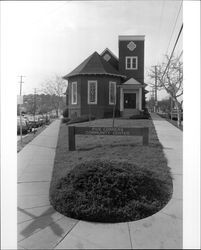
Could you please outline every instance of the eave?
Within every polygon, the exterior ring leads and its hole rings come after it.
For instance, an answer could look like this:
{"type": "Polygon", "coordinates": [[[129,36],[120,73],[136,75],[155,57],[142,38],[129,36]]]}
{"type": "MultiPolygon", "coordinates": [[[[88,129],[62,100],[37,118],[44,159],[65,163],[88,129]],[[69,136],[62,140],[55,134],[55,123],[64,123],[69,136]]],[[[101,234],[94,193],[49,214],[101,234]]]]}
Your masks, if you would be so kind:
{"type": "Polygon", "coordinates": [[[79,74],[67,75],[63,77],[62,78],[67,80],[72,77],[79,76],[87,76],[91,75],[100,76],[100,75],[111,76],[124,78],[126,79],[127,77],[123,75],[118,74],[104,73],[77,73],[79,74]]]}

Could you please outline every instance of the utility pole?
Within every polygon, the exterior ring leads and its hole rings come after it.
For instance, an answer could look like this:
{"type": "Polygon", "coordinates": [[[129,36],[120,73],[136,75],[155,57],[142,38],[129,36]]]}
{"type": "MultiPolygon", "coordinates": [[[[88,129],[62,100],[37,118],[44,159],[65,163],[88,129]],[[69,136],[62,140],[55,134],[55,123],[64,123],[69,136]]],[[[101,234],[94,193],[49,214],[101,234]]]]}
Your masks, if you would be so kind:
{"type": "Polygon", "coordinates": [[[157,67],[155,64],[155,100],[154,111],[156,114],[157,110],[157,67]]]}
{"type": "Polygon", "coordinates": [[[36,88],[34,88],[34,135],[35,133],[35,128],[36,124],[35,120],[36,106],[36,88]]]}
{"type": "Polygon", "coordinates": [[[20,85],[20,102],[19,106],[20,110],[20,141],[22,145],[22,105],[21,101],[22,91],[22,83],[24,83],[22,80],[24,76],[20,75],[22,76],[17,76],[20,77],[20,83],[19,81],[20,85]]]}

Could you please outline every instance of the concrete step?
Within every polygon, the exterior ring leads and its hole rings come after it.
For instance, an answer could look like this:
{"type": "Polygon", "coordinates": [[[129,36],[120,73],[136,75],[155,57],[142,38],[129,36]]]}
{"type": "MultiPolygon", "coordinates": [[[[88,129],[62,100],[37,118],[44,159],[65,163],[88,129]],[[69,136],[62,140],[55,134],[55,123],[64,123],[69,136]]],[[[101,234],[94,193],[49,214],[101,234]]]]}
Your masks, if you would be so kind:
{"type": "Polygon", "coordinates": [[[128,118],[133,115],[139,115],[140,113],[141,112],[137,109],[125,109],[122,114],[122,117],[127,118],[128,118]]]}

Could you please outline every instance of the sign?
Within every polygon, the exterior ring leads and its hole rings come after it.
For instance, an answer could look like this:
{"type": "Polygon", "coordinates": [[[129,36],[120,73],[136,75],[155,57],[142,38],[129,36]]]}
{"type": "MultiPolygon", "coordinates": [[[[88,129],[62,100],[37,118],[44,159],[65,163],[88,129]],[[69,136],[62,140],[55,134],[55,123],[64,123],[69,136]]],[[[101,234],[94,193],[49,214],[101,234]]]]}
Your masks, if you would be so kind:
{"type": "Polygon", "coordinates": [[[17,104],[23,104],[23,96],[18,95],[17,98],[17,104]]]}
{"type": "Polygon", "coordinates": [[[91,135],[104,135],[123,136],[142,136],[143,138],[143,145],[148,145],[149,141],[149,128],[147,127],[124,128],[118,127],[79,127],[69,126],[68,128],[69,134],[68,132],[69,146],[69,150],[72,151],[76,150],[75,143],[75,136],[76,134],[91,135]]]}

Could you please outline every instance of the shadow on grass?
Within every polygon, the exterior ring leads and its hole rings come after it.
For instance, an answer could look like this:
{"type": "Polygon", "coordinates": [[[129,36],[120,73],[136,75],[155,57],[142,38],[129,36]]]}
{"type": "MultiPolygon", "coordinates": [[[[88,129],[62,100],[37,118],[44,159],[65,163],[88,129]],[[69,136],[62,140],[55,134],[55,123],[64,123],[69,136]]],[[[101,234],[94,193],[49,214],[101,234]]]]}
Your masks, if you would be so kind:
{"type": "Polygon", "coordinates": [[[24,238],[26,238],[32,234],[37,230],[38,232],[38,228],[40,230],[47,228],[45,227],[50,227],[54,234],[60,236],[64,233],[63,229],[53,220],[52,216],[55,212],[55,210],[51,207],[49,208],[39,216],[35,216],[35,215],[19,207],[18,206],[18,211],[22,212],[27,215],[31,217],[33,220],[28,226],[21,231],[20,230],[20,234],[24,236],[24,238]]]}
{"type": "MultiPolygon", "coordinates": [[[[77,149],[78,152],[87,151],[93,150],[97,148],[107,148],[105,147],[111,148],[126,147],[133,147],[133,148],[141,146],[143,149],[143,147],[146,148],[161,148],[162,150],[162,146],[158,144],[153,143],[149,143],[149,145],[145,146],[144,146],[139,143],[140,144],[135,143],[131,143],[129,144],[118,144],[102,145],[95,145],[90,147],[80,148],[77,149]]],[[[170,148],[164,148],[167,149],[172,149],[170,148]]]]}

